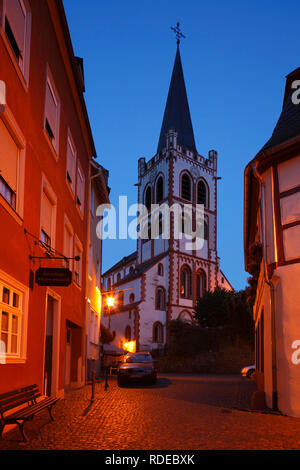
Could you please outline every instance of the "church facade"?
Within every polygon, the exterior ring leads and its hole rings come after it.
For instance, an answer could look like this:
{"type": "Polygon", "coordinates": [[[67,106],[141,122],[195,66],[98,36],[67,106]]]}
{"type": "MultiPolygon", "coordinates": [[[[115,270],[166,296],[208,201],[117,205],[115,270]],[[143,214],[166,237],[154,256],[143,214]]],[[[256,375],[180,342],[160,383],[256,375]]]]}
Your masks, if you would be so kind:
{"type": "Polygon", "coordinates": [[[193,312],[196,301],[207,290],[213,290],[218,286],[232,290],[231,285],[221,270],[217,250],[217,151],[210,150],[207,158],[197,153],[187,97],[180,54],[178,45],[156,154],[148,161],[144,158],[138,159],[138,204],[143,204],[147,210],[142,236],[137,238],[137,248],[135,252],[125,257],[104,273],[102,279],[104,297],[102,323],[114,333],[114,344],[119,347],[126,347],[126,341],[135,340],[137,350],[154,350],[163,349],[168,340],[166,327],[169,321],[175,319],[192,322],[193,312]],[[105,307],[105,291],[112,294],[116,302],[112,308],[105,307]],[[197,211],[201,207],[201,216],[197,211]]]}

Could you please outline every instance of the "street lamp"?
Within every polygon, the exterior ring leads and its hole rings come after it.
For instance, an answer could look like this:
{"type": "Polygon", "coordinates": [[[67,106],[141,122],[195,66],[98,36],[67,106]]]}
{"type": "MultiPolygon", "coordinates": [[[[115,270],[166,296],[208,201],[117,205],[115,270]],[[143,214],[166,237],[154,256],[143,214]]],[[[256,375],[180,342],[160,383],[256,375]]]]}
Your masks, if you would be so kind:
{"type": "Polygon", "coordinates": [[[111,313],[111,309],[114,305],[115,300],[114,297],[110,296],[106,298],[106,302],[108,307],[109,307],[109,324],[108,326],[110,331],[110,325],[111,313]]]}

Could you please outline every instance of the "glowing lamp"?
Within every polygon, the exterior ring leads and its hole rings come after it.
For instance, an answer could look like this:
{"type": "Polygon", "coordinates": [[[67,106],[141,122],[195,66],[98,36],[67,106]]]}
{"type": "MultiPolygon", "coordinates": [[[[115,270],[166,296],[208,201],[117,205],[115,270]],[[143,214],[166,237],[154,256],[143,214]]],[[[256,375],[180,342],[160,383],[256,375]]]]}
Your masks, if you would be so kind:
{"type": "Polygon", "coordinates": [[[124,349],[129,352],[135,352],[136,348],[136,342],[134,339],[133,341],[129,341],[124,343],[123,345],[123,349],[124,349]]]}
{"type": "Polygon", "coordinates": [[[112,307],[114,306],[114,302],[116,300],[112,297],[107,297],[106,302],[108,307],[112,307]]]}

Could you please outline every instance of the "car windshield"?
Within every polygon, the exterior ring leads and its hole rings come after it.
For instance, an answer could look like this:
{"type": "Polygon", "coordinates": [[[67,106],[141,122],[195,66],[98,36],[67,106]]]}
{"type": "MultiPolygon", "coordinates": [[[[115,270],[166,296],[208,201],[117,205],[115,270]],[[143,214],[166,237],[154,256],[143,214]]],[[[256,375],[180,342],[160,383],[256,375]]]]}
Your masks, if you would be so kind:
{"type": "Polygon", "coordinates": [[[124,362],[127,363],[151,363],[152,361],[152,360],[151,356],[147,355],[143,355],[141,354],[139,355],[129,356],[125,357],[124,362]]]}

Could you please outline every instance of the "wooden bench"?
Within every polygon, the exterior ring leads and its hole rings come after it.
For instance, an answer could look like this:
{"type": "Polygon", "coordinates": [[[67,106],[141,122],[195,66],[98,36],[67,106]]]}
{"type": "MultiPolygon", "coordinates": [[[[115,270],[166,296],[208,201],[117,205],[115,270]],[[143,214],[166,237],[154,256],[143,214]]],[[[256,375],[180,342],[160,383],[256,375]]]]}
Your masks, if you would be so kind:
{"type": "Polygon", "coordinates": [[[37,385],[32,385],[14,390],[0,395],[0,437],[2,437],[2,433],[6,424],[18,424],[24,443],[27,441],[24,431],[24,425],[26,421],[33,419],[34,415],[48,408],[49,415],[51,420],[54,421],[51,411],[53,406],[60,398],[53,397],[55,398],[47,397],[43,398],[37,402],[37,398],[41,396],[37,385]],[[15,412],[11,411],[16,408],[17,408],[15,412]],[[23,407],[21,407],[26,404],[28,405],[23,407]]]}

